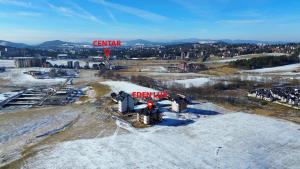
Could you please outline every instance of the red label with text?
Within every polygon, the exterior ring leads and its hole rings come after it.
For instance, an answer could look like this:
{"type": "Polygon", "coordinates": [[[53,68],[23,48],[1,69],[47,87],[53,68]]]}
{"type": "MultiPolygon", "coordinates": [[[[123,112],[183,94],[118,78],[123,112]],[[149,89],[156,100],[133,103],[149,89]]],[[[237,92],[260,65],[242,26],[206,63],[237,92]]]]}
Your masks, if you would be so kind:
{"type": "Polygon", "coordinates": [[[167,98],[168,96],[167,91],[162,91],[164,92],[132,92],[132,97],[135,98],[144,98],[142,99],[151,98],[158,99],[167,98]]]}
{"type": "Polygon", "coordinates": [[[119,40],[94,40],[93,42],[93,46],[100,47],[109,47],[107,46],[116,47],[121,46],[121,41],[119,40]]]}

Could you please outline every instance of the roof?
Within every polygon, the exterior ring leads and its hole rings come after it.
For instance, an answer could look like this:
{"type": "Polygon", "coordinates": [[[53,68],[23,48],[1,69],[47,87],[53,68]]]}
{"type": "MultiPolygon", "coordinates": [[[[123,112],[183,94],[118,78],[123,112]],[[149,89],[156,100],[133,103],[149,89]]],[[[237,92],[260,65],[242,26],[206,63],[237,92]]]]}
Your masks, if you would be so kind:
{"type": "Polygon", "coordinates": [[[175,101],[177,103],[188,103],[188,101],[186,97],[184,95],[178,94],[174,99],[173,97],[173,101],[175,101]]]}
{"type": "Polygon", "coordinates": [[[123,101],[125,98],[130,97],[131,97],[131,95],[123,91],[120,91],[118,95],[116,96],[116,100],[117,100],[120,101],[118,100],[123,101]]]}
{"type": "Polygon", "coordinates": [[[184,104],[188,102],[186,99],[182,99],[181,98],[177,99],[174,99],[175,102],[179,104],[183,104],[184,102],[184,104]]]}
{"type": "Polygon", "coordinates": [[[148,115],[156,113],[161,113],[159,109],[156,107],[151,108],[153,109],[149,109],[147,108],[141,109],[141,111],[136,112],[139,114],[148,115]]]}

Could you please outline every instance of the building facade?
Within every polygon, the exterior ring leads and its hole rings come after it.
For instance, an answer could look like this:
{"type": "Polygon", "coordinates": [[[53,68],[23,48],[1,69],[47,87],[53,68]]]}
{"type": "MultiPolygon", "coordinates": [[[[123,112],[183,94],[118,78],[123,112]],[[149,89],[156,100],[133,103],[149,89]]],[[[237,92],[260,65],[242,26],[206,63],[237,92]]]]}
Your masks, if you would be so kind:
{"type": "Polygon", "coordinates": [[[19,58],[15,58],[15,66],[18,68],[33,67],[44,67],[42,66],[46,65],[46,58],[42,58],[26,57],[21,57],[19,58]]]}

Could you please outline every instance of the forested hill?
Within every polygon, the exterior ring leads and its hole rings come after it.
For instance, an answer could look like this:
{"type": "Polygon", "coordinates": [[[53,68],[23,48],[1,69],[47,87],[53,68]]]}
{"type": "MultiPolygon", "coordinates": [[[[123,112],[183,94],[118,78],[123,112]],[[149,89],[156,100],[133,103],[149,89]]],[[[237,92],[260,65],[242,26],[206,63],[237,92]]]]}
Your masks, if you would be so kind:
{"type": "Polygon", "coordinates": [[[281,66],[290,64],[299,63],[300,61],[299,55],[300,53],[300,49],[298,48],[295,53],[290,56],[270,56],[260,57],[248,59],[238,60],[230,62],[229,64],[234,67],[242,69],[257,69],[270,67],[281,66]]]}

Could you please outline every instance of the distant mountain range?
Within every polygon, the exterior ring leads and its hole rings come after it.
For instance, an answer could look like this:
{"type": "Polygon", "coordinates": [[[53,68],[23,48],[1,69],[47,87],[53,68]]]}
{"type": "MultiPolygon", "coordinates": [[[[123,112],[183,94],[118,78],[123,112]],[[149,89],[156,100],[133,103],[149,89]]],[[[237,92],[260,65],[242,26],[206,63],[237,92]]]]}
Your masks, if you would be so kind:
{"type": "Polygon", "coordinates": [[[163,43],[159,42],[154,42],[146,40],[140,39],[135,39],[137,40],[124,41],[123,44],[127,46],[142,45],[148,46],[151,45],[159,45],[163,43]]]}
{"type": "Polygon", "coordinates": [[[60,46],[68,45],[72,44],[70,42],[66,42],[58,40],[55,40],[51,41],[47,41],[42,43],[36,46],[39,47],[44,48],[48,48],[60,46]]]}
{"type": "MultiPolygon", "coordinates": [[[[203,43],[201,44],[210,43],[222,43],[220,42],[231,44],[243,44],[247,43],[254,44],[282,44],[289,43],[291,42],[275,41],[268,41],[248,40],[237,40],[223,39],[219,40],[203,39],[192,38],[188,39],[183,39],[167,41],[150,41],[142,39],[131,40],[127,41],[123,41],[123,45],[126,46],[145,45],[145,46],[166,45],[178,44],[187,43],[203,43]]],[[[85,46],[92,46],[91,42],[69,42],[58,40],[47,41],[37,45],[30,45],[23,43],[18,43],[1,40],[0,41],[0,46],[6,46],[18,48],[38,48],[45,49],[58,48],[72,46],[76,46],[80,47],[85,46]]]]}
{"type": "Polygon", "coordinates": [[[6,46],[18,48],[26,48],[31,46],[23,43],[17,43],[1,40],[0,41],[0,46],[6,46]]]}

